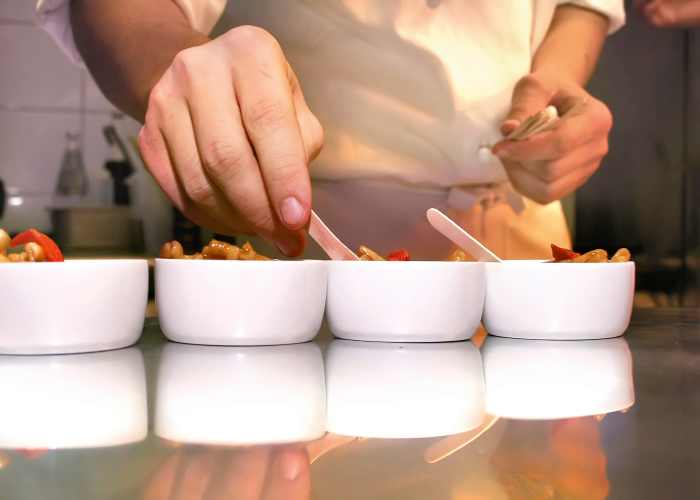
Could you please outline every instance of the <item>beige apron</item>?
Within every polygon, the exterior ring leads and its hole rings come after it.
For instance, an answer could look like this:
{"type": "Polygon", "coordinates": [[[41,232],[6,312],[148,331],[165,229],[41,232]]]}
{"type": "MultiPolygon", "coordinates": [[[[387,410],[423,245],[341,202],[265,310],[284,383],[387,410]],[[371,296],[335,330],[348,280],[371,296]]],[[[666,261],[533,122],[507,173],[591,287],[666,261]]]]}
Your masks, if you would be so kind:
{"type": "MultiPolygon", "coordinates": [[[[513,86],[530,70],[532,58],[547,33],[556,7],[563,3],[579,5],[608,16],[610,33],[624,24],[624,1],[612,0],[174,0],[192,26],[215,37],[236,26],[248,24],[264,28],[276,38],[301,84],[307,103],[324,127],[327,142],[321,154],[309,167],[315,193],[314,208],[340,237],[355,249],[361,243],[383,254],[404,246],[417,259],[443,259],[450,251],[449,245],[426,224],[425,211],[431,207],[440,207],[502,258],[547,258],[550,243],[567,246],[571,243],[559,202],[543,207],[522,199],[511,187],[501,162],[489,150],[502,137],[499,128],[509,109],[513,86]]],[[[67,0],[40,0],[38,17],[42,26],[78,61],[68,23],[67,0]]],[[[311,246],[307,257],[319,255],[311,246]]]]}

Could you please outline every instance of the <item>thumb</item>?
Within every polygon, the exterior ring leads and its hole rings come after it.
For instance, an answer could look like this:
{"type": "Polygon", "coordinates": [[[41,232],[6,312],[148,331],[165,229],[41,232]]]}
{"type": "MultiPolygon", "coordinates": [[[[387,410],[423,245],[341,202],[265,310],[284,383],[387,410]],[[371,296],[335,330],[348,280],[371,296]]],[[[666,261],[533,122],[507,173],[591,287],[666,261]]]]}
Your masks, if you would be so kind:
{"type": "Polygon", "coordinates": [[[531,115],[542,110],[548,106],[553,96],[553,92],[539,79],[532,75],[527,75],[518,82],[514,88],[510,111],[501,127],[501,132],[504,136],[509,134],[514,130],[527,118],[531,115]]]}

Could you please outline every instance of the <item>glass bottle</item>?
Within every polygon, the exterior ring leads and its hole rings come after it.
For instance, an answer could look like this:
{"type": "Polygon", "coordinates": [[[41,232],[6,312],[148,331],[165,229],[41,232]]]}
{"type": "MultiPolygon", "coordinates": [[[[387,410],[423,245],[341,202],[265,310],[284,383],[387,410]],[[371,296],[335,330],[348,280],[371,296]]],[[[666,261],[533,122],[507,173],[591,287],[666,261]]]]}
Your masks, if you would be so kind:
{"type": "Polygon", "coordinates": [[[80,133],[76,133],[68,132],[66,135],[67,143],[55,191],[55,194],[61,197],[68,197],[80,199],[86,197],[88,190],[88,180],[83,163],[82,152],[79,146],[80,133]]]}

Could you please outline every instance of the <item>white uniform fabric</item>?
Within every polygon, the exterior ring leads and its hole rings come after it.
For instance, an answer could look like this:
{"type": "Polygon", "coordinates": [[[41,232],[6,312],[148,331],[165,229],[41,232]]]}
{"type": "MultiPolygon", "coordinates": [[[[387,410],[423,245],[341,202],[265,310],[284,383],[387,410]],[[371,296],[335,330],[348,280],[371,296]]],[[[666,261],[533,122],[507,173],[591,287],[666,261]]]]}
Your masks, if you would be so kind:
{"type": "MultiPolygon", "coordinates": [[[[540,257],[551,242],[568,245],[569,239],[559,202],[545,208],[525,201],[511,188],[500,160],[490,153],[490,147],[502,138],[499,128],[508,111],[514,84],[530,70],[532,58],[545,36],[558,4],[574,4],[608,16],[610,33],[620,28],[626,19],[622,0],[257,0],[174,0],[193,27],[207,34],[220,16],[218,32],[246,23],[267,29],[280,43],[301,84],[307,103],[323,125],[327,140],[322,153],[309,169],[316,184],[314,207],[319,214],[338,221],[338,235],[354,240],[361,223],[383,217],[382,204],[372,202],[405,189],[405,207],[393,205],[398,213],[430,205],[450,209],[458,220],[473,221],[475,208],[484,213],[506,203],[512,208],[487,225],[515,228],[522,236],[542,229],[518,224],[526,208],[548,218],[549,234],[543,233],[518,250],[517,238],[499,234],[499,239],[512,241],[509,248],[498,246],[503,256],[540,257]],[[357,225],[333,205],[337,195],[353,202],[347,186],[358,187],[358,203],[351,204],[357,225]],[[388,191],[375,193],[372,199],[361,193],[368,184],[388,191]],[[327,207],[316,204],[321,198],[330,201],[327,207]]],[[[39,22],[78,61],[68,26],[66,0],[39,0],[39,22]]],[[[391,247],[397,239],[416,239],[399,232],[387,239],[386,245],[375,243],[378,251],[391,247]]],[[[381,227],[414,226],[414,221],[384,219],[381,227]]],[[[483,226],[488,216],[480,215],[478,219],[483,226]]]]}

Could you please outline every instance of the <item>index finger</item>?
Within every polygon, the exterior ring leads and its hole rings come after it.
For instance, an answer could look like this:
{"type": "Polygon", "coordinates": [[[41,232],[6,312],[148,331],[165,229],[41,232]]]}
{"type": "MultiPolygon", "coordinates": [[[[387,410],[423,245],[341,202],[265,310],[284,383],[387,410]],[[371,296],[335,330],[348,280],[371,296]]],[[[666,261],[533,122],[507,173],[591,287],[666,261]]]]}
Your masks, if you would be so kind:
{"type": "Polygon", "coordinates": [[[234,84],[245,129],[256,153],[269,199],[281,221],[290,229],[299,229],[307,224],[311,209],[311,187],[304,144],[296,112],[290,80],[289,67],[278,43],[270,36],[268,41],[250,49],[241,51],[242,63],[234,69],[234,84]]]}

